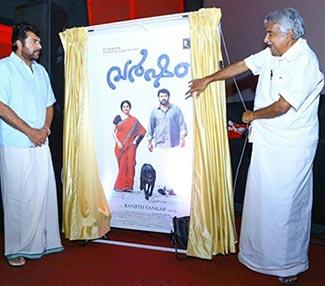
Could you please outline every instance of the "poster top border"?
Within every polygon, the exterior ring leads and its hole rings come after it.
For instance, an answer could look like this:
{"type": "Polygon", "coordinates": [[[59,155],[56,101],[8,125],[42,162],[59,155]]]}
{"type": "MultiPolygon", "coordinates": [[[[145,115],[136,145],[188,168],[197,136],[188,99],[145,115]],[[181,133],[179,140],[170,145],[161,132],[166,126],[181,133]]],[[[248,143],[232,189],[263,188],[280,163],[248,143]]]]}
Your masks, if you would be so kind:
{"type": "Polygon", "coordinates": [[[111,23],[95,25],[90,26],[86,27],[87,31],[90,32],[100,31],[105,29],[110,28],[125,26],[133,25],[138,23],[149,22],[159,22],[175,20],[181,20],[185,18],[188,18],[189,13],[191,12],[187,12],[185,13],[179,13],[166,15],[149,17],[145,18],[136,19],[121,21],[111,23]]]}

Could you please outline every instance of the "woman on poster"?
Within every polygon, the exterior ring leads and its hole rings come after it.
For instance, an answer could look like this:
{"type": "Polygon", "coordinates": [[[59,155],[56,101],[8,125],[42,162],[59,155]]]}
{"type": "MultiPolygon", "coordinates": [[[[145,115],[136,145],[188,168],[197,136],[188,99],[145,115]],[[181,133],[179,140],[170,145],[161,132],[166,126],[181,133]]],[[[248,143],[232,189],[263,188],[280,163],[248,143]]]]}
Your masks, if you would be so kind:
{"type": "Polygon", "coordinates": [[[133,190],[135,172],[136,158],[136,151],[137,147],[143,138],[146,132],[146,130],[136,118],[130,115],[131,103],[127,100],[121,101],[120,107],[122,114],[115,117],[113,121],[113,128],[112,133],[116,143],[115,146],[115,154],[117,159],[118,165],[118,173],[114,187],[114,190],[117,191],[132,192],[133,190]]]}

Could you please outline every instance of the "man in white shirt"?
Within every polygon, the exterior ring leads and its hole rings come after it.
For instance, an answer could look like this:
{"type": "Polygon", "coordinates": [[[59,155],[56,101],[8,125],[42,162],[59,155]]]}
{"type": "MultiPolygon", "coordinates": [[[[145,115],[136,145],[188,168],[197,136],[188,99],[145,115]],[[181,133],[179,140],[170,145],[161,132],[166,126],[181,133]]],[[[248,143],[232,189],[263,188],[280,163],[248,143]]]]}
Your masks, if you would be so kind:
{"type": "Polygon", "coordinates": [[[264,22],[266,30],[266,35],[264,41],[268,47],[262,51],[206,77],[192,81],[187,96],[200,94],[211,82],[230,78],[246,71],[251,70],[253,74],[259,76],[254,105],[254,111],[245,111],[242,117],[243,122],[251,124],[251,133],[248,140],[253,143],[252,156],[247,179],[241,230],[239,260],[250,269],[262,273],[278,276],[281,283],[291,285],[297,281],[297,275],[308,269],[308,252],[311,218],[312,194],[312,165],[316,150],[318,139],[318,112],[319,96],[324,84],[323,74],[319,71],[319,64],[316,56],[305,40],[301,38],[304,34],[304,26],[303,19],[296,9],[286,8],[269,13],[264,22]]]}
{"type": "Polygon", "coordinates": [[[48,254],[62,251],[58,222],[56,188],[51,156],[48,144],[48,138],[53,115],[53,105],[55,100],[48,75],[45,69],[36,62],[40,54],[41,46],[38,29],[30,24],[24,22],[16,24],[13,28],[12,41],[12,52],[10,56],[0,60],[0,168],[1,184],[4,213],[5,239],[5,255],[10,265],[16,267],[25,265],[25,258],[36,259],[48,254]]]}

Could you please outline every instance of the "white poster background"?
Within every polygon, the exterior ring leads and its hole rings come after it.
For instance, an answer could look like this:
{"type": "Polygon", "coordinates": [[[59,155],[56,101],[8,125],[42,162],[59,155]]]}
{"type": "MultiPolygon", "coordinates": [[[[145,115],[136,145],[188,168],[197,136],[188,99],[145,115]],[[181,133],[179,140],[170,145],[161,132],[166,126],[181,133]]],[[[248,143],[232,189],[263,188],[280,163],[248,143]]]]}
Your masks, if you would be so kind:
{"type": "MultiPolygon", "coordinates": [[[[169,233],[172,228],[172,216],[178,216],[189,215],[192,180],[193,145],[193,126],[192,101],[183,99],[190,79],[190,66],[185,76],[180,78],[175,75],[175,67],[181,63],[190,63],[189,34],[189,26],[187,18],[179,16],[175,18],[157,17],[146,20],[94,27],[94,31],[88,31],[88,70],[90,99],[97,158],[101,181],[112,212],[111,226],[116,227],[169,233]],[[157,93],[160,88],[167,88],[170,92],[170,102],[180,107],[185,119],[188,131],[185,147],[178,147],[166,149],[155,148],[151,154],[147,149],[148,142],[146,135],[137,148],[136,161],[137,161],[133,192],[117,192],[113,190],[115,181],[118,171],[118,166],[114,151],[115,142],[112,135],[113,120],[117,114],[121,114],[120,103],[124,100],[130,100],[132,107],[130,114],[137,118],[147,131],[151,111],[159,105],[157,93]],[[140,187],[140,168],[145,163],[152,164],[156,171],[156,182],[152,197],[148,201],[140,187]],[[164,55],[165,59],[159,64],[165,66],[166,55],[169,60],[168,71],[174,74],[172,77],[163,77],[155,81],[159,88],[154,86],[155,78],[150,79],[135,75],[134,68],[141,60],[144,73],[152,67],[157,75],[161,72],[158,61],[160,55],[164,55]],[[130,74],[134,81],[130,77],[116,79],[117,73],[116,69],[120,69],[122,74],[128,74],[132,66],[134,70],[130,74]],[[162,195],[157,190],[164,187],[174,190],[170,194],[162,195]],[[118,67],[107,77],[108,70],[114,66],[118,67]],[[147,56],[144,61],[143,50],[147,50],[147,56]],[[108,85],[108,77],[115,90],[108,85]],[[126,64],[129,59],[132,63],[126,64]]],[[[185,74],[185,69],[180,68],[178,73],[185,74]]]]}

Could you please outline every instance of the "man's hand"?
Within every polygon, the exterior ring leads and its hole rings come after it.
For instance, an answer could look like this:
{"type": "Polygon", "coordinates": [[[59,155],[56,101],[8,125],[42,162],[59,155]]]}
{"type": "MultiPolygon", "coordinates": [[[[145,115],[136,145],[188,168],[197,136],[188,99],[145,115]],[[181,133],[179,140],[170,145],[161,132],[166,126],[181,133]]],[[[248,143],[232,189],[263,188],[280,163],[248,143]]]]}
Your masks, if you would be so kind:
{"type": "Polygon", "coordinates": [[[181,147],[181,148],[185,146],[185,138],[184,137],[180,137],[180,142],[179,147],[181,147]]]}
{"type": "Polygon", "coordinates": [[[34,146],[38,147],[44,144],[45,143],[48,136],[48,129],[44,127],[41,129],[39,129],[31,128],[27,135],[30,140],[34,145],[34,146]]]}
{"type": "Polygon", "coordinates": [[[254,116],[254,111],[253,111],[248,110],[244,112],[242,116],[242,122],[247,123],[249,123],[255,119],[254,116]]]}
{"type": "Polygon", "coordinates": [[[245,123],[249,123],[254,120],[261,119],[270,119],[284,115],[284,114],[290,110],[291,106],[289,102],[287,102],[279,93],[279,99],[275,102],[263,108],[258,109],[254,111],[247,111],[243,113],[242,117],[242,121],[245,123]]]}
{"type": "Polygon", "coordinates": [[[148,141],[148,149],[151,153],[153,150],[153,145],[151,141],[148,141]]]}
{"type": "Polygon", "coordinates": [[[219,70],[213,74],[207,76],[200,79],[195,79],[189,82],[189,87],[190,89],[186,92],[185,97],[185,99],[194,95],[199,96],[201,92],[203,92],[210,83],[221,80],[225,80],[233,77],[249,70],[244,60],[241,60],[231,65],[219,70]]]}
{"type": "Polygon", "coordinates": [[[202,92],[205,90],[209,83],[209,80],[205,77],[200,79],[195,79],[189,82],[189,87],[190,89],[186,92],[185,97],[185,99],[194,95],[197,96],[199,96],[201,92],[202,92]]]}

